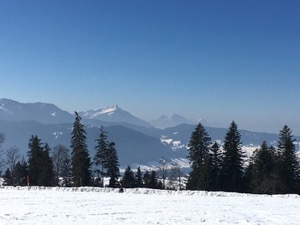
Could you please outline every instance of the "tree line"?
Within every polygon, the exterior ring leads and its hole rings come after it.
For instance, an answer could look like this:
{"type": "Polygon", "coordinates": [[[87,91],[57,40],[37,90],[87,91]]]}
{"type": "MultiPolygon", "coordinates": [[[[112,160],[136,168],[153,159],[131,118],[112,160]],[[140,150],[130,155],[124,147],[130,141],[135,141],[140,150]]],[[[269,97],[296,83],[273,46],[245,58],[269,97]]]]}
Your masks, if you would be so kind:
{"type": "MultiPolygon", "coordinates": [[[[36,135],[32,135],[28,144],[27,161],[24,157],[20,157],[19,149],[15,147],[9,149],[6,153],[6,162],[3,162],[8,166],[3,175],[4,181],[4,185],[11,186],[23,186],[27,185],[34,186],[63,186],[67,187],[76,186],[97,186],[104,187],[104,178],[109,178],[109,187],[122,187],[127,188],[140,187],[160,189],[165,188],[164,181],[159,180],[160,170],[141,171],[140,166],[135,174],[128,165],[123,176],[121,177],[117,152],[115,143],[108,141],[108,134],[102,127],[100,128],[99,137],[96,141],[95,154],[93,161],[90,157],[86,142],[87,134],[81,121],[81,117],[75,111],[75,120],[72,128],[70,145],[71,151],[66,147],[62,145],[57,145],[52,150],[47,143],[43,144],[41,139],[36,135]]],[[[0,136],[0,144],[4,142],[5,137],[2,133],[0,136]]],[[[164,180],[166,177],[166,171],[162,175],[164,180]]],[[[161,163],[166,161],[161,159],[161,163]]],[[[164,169],[165,164],[162,164],[164,169]]]]}
{"type": "MultiPolygon", "coordinates": [[[[71,133],[70,150],[62,145],[55,146],[52,150],[47,143],[43,144],[37,135],[31,137],[28,144],[27,160],[20,156],[19,151],[15,146],[7,150],[5,162],[0,161],[0,168],[5,164],[7,168],[4,173],[4,185],[22,186],[26,185],[47,186],[104,186],[104,176],[109,178],[109,187],[121,186],[127,188],[139,187],[165,189],[171,187],[166,185],[166,181],[179,183],[179,189],[183,189],[182,182],[183,175],[179,165],[168,166],[166,159],[160,159],[158,168],[151,171],[143,171],[139,168],[134,173],[129,165],[121,178],[118,156],[115,143],[108,141],[108,134],[101,126],[95,149],[95,157],[91,160],[86,142],[87,135],[79,115],[75,111],[75,119],[71,133]]],[[[191,168],[186,184],[186,189],[191,190],[221,191],[242,192],[268,194],[300,193],[300,168],[293,137],[292,132],[288,126],[284,126],[280,132],[278,138],[277,146],[270,146],[264,141],[261,145],[248,160],[242,149],[241,136],[234,120],[230,125],[224,139],[222,146],[212,141],[204,126],[200,122],[195,128],[191,135],[188,145],[188,157],[191,168]]],[[[5,140],[5,136],[0,133],[0,146],[5,140]]]]}
{"type": "Polygon", "coordinates": [[[265,194],[276,194],[295,193],[300,194],[300,167],[293,136],[290,128],[285,125],[280,132],[278,138],[277,146],[268,146],[265,140],[255,151],[250,159],[246,161],[246,156],[241,147],[241,136],[237,128],[237,124],[233,120],[225,136],[223,146],[219,146],[217,142],[212,142],[210,137],[201,123],[198,124],[192,134],[188,146],[188,156],[192,170],[189,175],[187,185],[187,189],[194,190],[219,191],[242,192],[265,194]]]}
{"type": "MultiPolygon", "coordinates": [[[[73,124],[73,128],[71,134],[71,154],[69,149],[63,145],[59,145],[51,149],[47,143],[43,144],[37,135],[32,135],[28,143],[27,162],[23,156],[21,159],[19,151],[16,147],[10,148],[6,153],[6,158],[5,163],[1,161],[2,165],[6,163],[7,167],[4,173],[4,185],[23,186],[27,185],[36,186],[79,186],[103,186],[103,177],[109,177],[109,187],[115,187],[120,176],[118,156],[114,142],[108,141],[106,133],[101,126],[99,137],[96,141],[97,145],[95,147],[96,153],[94,157],[94,162],[90,157],[86,142],[87,136],[84,126],[81,122],[81,117],[75,111],[75,120],[73,124]],[[98,176],[93,176],[91,168],[95,168],[95,171],[98,176]]],[[[4,143],[4,134],[0,134],[0,144],[4,143]]]]}

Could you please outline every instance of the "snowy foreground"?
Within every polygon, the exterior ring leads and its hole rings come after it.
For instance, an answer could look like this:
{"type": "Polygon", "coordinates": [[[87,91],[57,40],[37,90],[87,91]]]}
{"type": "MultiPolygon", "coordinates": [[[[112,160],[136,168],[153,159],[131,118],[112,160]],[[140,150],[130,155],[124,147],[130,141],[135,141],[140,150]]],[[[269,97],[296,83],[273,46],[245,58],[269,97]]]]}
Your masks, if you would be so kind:
{"type": "Polygon", "coordinates": [[[217,192],[168,191],[145,189],[126,189],[124,193],[118,193],[118,189],[84,188],[40,188],[32,187],[29,189],[26,187],[0,187],[0,225],[21,225],[44,224],[62,225],[76,224],[80,225],[117,224],[136,224],[140,225],[149,224],[205,224],[209,225],[226,224],[238,224],[247,225],[251,224],[262,225],[300,225],[300,195],[276,195],[272,196],[217,192]]]}

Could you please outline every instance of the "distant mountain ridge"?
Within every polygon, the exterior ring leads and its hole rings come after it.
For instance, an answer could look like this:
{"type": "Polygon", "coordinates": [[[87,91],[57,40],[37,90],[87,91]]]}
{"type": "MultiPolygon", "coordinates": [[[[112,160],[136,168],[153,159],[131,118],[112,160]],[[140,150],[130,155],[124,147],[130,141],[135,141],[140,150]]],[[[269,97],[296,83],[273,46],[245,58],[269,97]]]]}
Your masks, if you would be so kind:
{"type": "Polygon", "coordinates": [[[68,123],[73,122],[74,116],[67,112],[62,110],[53,104],[45,103],[21,103],[13,100],[2,98],[0,101],[0,119],[7,121],[31,121],[29,120],[35,121],[46,124],[51,124],[68,123]]]}
{"type": "MultiPolygon", "coordinates": [[[[105,130],[109,132],[108,136],[110,140],[115,142],[119,157],[120,163],[123,167],[129,165],[137,165],[141,164],[146,165],[151,162],[157,161],[162,157],[169,159],[187,158],[187,147],[191,134],[195,128],[195,124],[187,124],[185,118],[178,115],[169,117],[162,117],[161,121],[171,121],[172,127],[162,129],[153,127],[148,123],[136,117],[116,106],[99,109],[79,113],[81,114],[87,133],[87,142],[91,157],[94,157],[95,140],[98,138],[100,126],[104,126],[105,130]],[[180,121],[185,123],[177,125],[180,121]]],[[[31,135],[37,135],[44,143],[48,142],[52,148],[61,143],[69,148],[73,121],[74,123],[74,115],[60,109],[56,106],[52,104],[42,103],[21,103],[7,99],[0,99],[0,132],[5,134],[6,140],[2,147],[4,150],[13,146],[20,148],[22,155],[26,156],[28,148],[28,141],[31,135]]],[[[276,146],[276,142],[278,139],[278,134],[265,133],[261,132],[253,132],[245,130],[240,130],[242,141],[244,146],[259,146],[264,139],[268,144],[276,146]]],[[[218,140],[222,143],[228,128],[219,128],[206,126],[207,132],[213,140],[218,140]]],[[[295,136],[296,139],[300,141],[300,137],[295,136]]],[[[299,149],[300,143],[295,146],[299,149]]],[[[203,125],[206,125],[204,120],[202,120],[203,125]]]]}
{"type": "Polygon", "coordinates": [[[187,119],[184,117],[180,115],[176,114],[171,114],[173,115],[163,115],[161,116],[157,119],[150,122],[154,127],[164,129],[170,127],[174,127],[181,124],[195,124],[195,122],[187,119]]]}

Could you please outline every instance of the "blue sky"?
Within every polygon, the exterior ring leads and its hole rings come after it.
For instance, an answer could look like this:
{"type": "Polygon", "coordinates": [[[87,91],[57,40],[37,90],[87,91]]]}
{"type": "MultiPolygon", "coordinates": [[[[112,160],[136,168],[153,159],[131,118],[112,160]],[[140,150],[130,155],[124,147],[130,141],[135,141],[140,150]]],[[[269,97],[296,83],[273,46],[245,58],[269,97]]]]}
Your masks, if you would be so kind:
{"type": "Polygon", "coordinates": [[[46,102],[53,103],[65,110],[72,112],[104,107],[116,104],[134,115],[146,120],[154,119],[163,114],[177,113],[191,119],[204,118],[211,122],[221,122],[227,127],[232,120],[236,121],[240,128],[259,131],[278,132],[286,123],[295,133],[300,135],[300,12],[300,4],[299,0],[279,1],[243,0],[233,1],[182,1],[173,0],[89,1],[71,0],[31,1],[12,1],[0,0],[0,76],[1,80],[0,97],[10,98],[22,102],[46,102]]]}

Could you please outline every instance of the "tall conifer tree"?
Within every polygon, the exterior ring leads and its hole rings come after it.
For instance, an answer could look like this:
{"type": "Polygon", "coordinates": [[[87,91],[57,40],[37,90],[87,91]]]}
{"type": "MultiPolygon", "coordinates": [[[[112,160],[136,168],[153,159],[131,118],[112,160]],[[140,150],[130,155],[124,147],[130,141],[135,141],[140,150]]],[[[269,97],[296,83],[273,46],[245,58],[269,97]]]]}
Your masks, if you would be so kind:
{"type": "Polygon", "coordinates": [[[73,129],[71,135],[71,145],[72,153],[71,160],[72,168],[73,182],[73,186],[86,186],[90,184],[91,180],[91,170],[90,172],[91,163],[88,150],[87,148],[86,139],[86,132],[84,128],[84,126],[81,122],[81,117],[77,114],[79,113],[75,112],[75,120],[73,124],[73,129]]]}
{"type": "Polygon", "coordinates": [[[43,150],[41,158],[42,164],[40,170],[39,184],[43,185],[44,186],[52,186],[54,183],[54,171],[53,162],[50,156],[50,152],[51,150],[50,146],[46,143],[43,148],[43,150]]]}
{"type": "Polygon", "coordinates": [[[252,190],[254,193],[269,194],[273,194],[277,193],[278,181],[278,176],[276,175],[275,168],[275,155],[274,148],[270,147],[269,148],[267,144],[264,140],[260,148],[255,151],[253,155],[252,170],[252,176],[250,182],[250,186],[252,190]]]}
{"type": "Polygon", "coordinates": [[[190,174],[187,186],[188,189],[196,189],[203,190],[207,185],[208,180],[207,179],[209,170],[208,172],[209,166],[206,164],[209,163],[208,156],[209,158],[209,150],[211,143],[211,139],[206,131],[204,127],[201,123],[199,123],[192,134],[188,145],[188,156],[192,168],[192,172],[190,174]]]}
{"type": "Polygon", "coordinates": [[[241,136],[238,130],[237,125],[233,120],[225,136],[223,148],[224,153],[221,174],[221,185],[224,191],[231,191],[238,192],[242,191],[243,185],[243,180],[244,170],[243,166],[244,162],[244,154],[241,147],[242,142],[240,140],[241,136]]]}
{"type": "Polygon", "coordinates": [[[211,146],[210,156],[211,160],[211,181],[211,185],[210,190],[212,190],[216,191],[220,189],[220,174],[222,163],[222,154],[220,150],[219,146],[217,142],[213,142],[215,143],[211,146]]]}
{"type": "Polygon", "coordinates": [[[280,132],[279,135],[278,147],[279,157],[278,163],[280,176],[284,184],[284,193],[300,193],[300,169],[299,160],[296,154],[296,151],[294,143],[295,139],[293,137],[291,129],[290,129],[286,124],[280,132]]]}
{"type": "Polygon", "coordinates": [[[97,144],[95,148],[96,153],[95,154],[94,160],[96,165],[100,167],[100,169],[97,169],[96,172],[100,173],[102,177],[106,176],[106,170],[108,162],[108,158],[109,144],[107,134],[106,130],[105,132],[102,126],[100,129],[100,131],[99,138],[96,140],[97,144]]]}
{"type": "Polygon", "coordinates": [[[110,177],[109,186],[111,187],[115,187],[118,179],[120,177],[119,164],[118,158],[117,151],[115,147],[115,143],[114,142],[110,142],[108,148],[107,165],[107,176],[110,177]]]}
{"type": "Polygon", "coordinates": [[[136,181],[136,187],[143,187],[143,181],[142,177],[143,175],[141,171],[141,168],[139,167],[138,166],[137,171],[135,175],[136,181]]]}
{"type": "Polygon", "coordinates": [[[43,148],[41,143],[41,139],[40,139],[36,136],[34,136],[32,135],[29,141],[28,148],[29,146],[29,150],[27,154],[28,158],[28,166],[30,181],[30,185],[35,186],[40,185],[39,180],[41,176],[41,170],[43,154],[43,148]]]}

